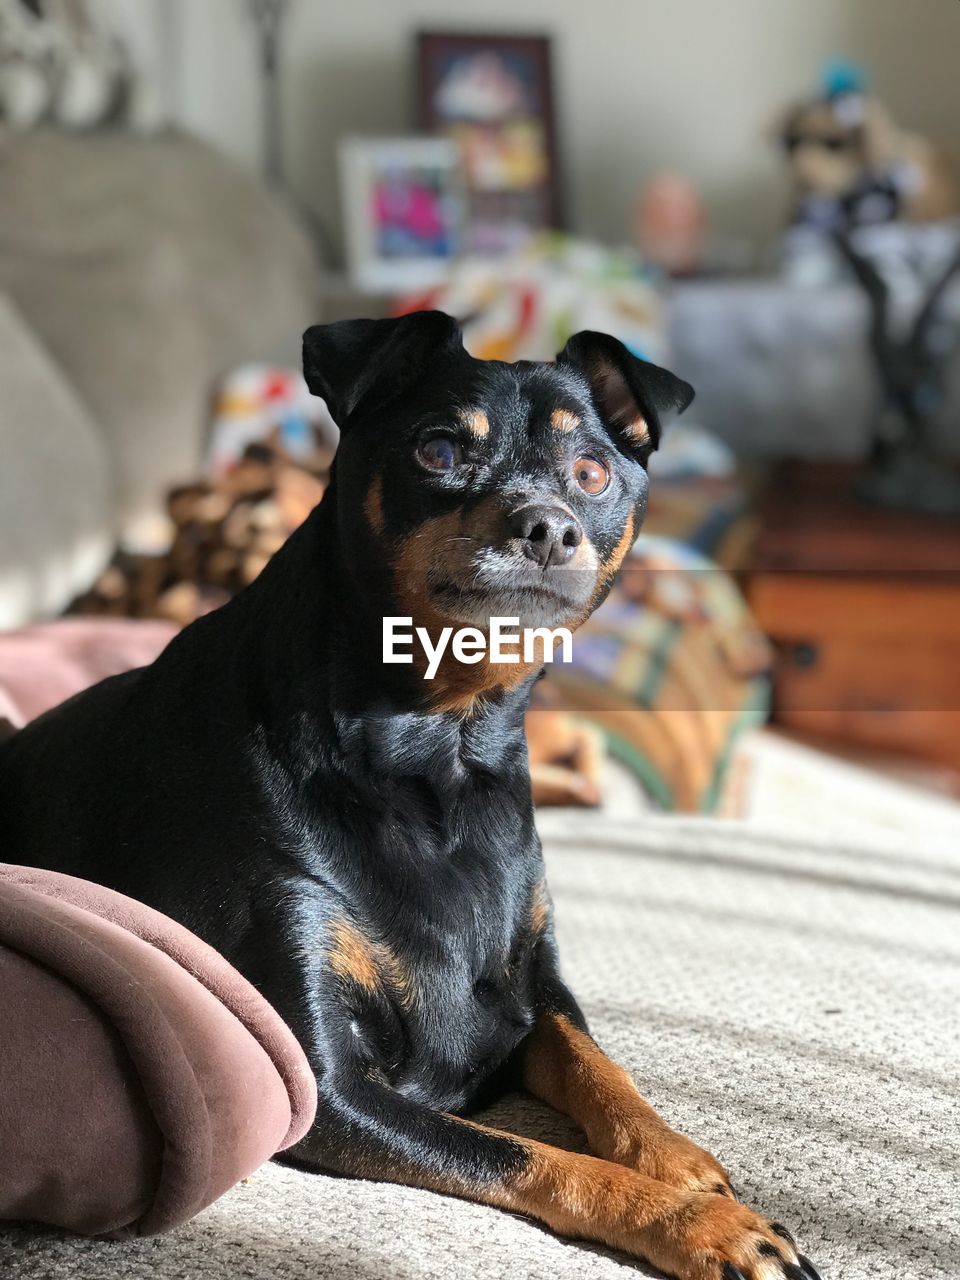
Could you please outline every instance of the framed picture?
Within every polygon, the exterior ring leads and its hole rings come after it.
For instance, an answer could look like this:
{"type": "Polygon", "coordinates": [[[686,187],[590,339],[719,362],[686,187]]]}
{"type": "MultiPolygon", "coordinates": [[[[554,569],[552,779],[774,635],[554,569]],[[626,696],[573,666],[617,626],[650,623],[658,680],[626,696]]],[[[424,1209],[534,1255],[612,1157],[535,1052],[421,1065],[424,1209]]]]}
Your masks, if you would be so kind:
{"type": "Polygon", "coordinates": [[[420,125],[427,131],[454,140],[462,153],[467,197],[468,247],[478,253],[500,254],[521,246],[535,231],[562,226],[557,166],[549,39],[544,36],[482,35],[426,32],[418,35],[418,70],[420,125]]]}
{"type": "Polygon", "coordinates": [[[340,145],[340,165],[348,268],[354,286],[365,291],[386,292],[429,289],[443,282],[455,257],[462,251],[464,208],[460,155],[454,143],[440,137],[377,138],[345,137],[340,145]]]}

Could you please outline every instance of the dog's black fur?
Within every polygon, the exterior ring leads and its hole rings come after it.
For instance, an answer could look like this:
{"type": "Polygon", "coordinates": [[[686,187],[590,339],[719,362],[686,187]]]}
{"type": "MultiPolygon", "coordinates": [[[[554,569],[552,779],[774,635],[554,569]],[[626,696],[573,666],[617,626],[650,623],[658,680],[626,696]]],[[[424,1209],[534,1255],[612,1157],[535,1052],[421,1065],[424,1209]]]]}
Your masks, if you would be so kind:
{"type": "Polygon", "coordinates": [[[381,662],[381,618],[406,614],[429,625],[506,612],[548,625],[575,624],[597,605],[640,524],[647,494],[646,459],[665,416],[690,402],[691,388],[602,335],[578,334],[553,365],[483,363],[465,354],[454,322],[437,312],[394,321],[358,321],[314,328],[305,335],[305,374],[343,427],[333,478],[324,499],[249,589],[181,633],[152,666],[104,681],[37,720],[0,747],[0,834],[4,857],[93,879],[157,907],[206,939],[257,985],[298,1034],[319,1080],[319,1117],[295,1156],[312,1165],[475,1193],[522,1178],[532,1158],[524,1142],[452,1118],[517,1079],[524,1047],[546,1010],[583,1029],[583,1017],[560,977],[530,797],[522,719],[535,669],[448,668],[430,683],[419,668],[381,662]],[[571,467],[582,456],[599,460],[611,473],[607,490],[593,495],[579,489],[571,467]],[[545,563],[536,539],[552,539],[558,553],[545,563]],[[439,438],[443,470],[423,445],[439,438]],[[532,529],[516,513],[547,512],[532,529]]]}

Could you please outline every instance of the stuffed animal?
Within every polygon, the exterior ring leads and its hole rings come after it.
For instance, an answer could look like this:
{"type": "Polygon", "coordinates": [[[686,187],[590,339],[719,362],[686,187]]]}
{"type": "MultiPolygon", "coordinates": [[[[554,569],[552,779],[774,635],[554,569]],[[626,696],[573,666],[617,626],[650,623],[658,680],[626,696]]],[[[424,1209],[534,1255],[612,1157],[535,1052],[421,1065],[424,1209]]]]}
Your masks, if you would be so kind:
{"type": "Polygon", "coordinates": [[[866,92],[865,83],[857,68],[839,62],[828,67],[819,96],[792,108],[779,128],[780,138],[791,168],[796,196],[793,223],[830,232],[846,232],[861,226],[895,221],[928,222],[960,216],[960,181],[950,159],[931,140],[900,128],[884,104],[866,92]]]}
{"type": "Polygon", "coordinates": [[[12,129],[23,130],[48,121],[73,131],[83,131],[111,122],[122,122],[141,132],[152,132],[163,122],[147,79],[136,72],[126,47],[99,19],[87,0],[0,0],[0,119],[12,129]]]}
{"type": "Polygon", "coordinates": [[[297,370],[262,364],[250,363],[238,367],[224,378],[217,391],[208,439],[207,472],[214,478],[220,478],[236,466],[248,445],[265,440],[274,432],[291,460],[309,462],[319,445],[331,458],[336,448],[339,432],[322,399],[311,394],[301,373],[297,370]]]}
{"type": "Polygon", "coordinates": [[[57,61],[57,43],[53,27],[44,21],[34,9],[18,0],[0,0],[0,117],[10,128],[19,130],[31,128],[46,117],[51,108],[57,61]]]}

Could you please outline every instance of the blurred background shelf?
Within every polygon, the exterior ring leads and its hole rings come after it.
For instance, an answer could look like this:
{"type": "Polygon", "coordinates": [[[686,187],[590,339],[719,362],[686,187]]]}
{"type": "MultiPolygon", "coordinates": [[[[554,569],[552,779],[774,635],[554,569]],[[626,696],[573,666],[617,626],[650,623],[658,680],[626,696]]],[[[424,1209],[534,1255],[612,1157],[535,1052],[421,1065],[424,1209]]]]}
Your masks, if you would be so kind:
{"type": "Polygon", "coordinates": [[[758,622],[775,646],[774,719],[785,727],[854,745],[903,753],[947,765],[960,773],[960,529],[954,520],[872,508],[856,496],[856,467],[796,462],[779,466],[759,502],[757,539],[751,567],[745,577],[747,598],[758,622]]]}

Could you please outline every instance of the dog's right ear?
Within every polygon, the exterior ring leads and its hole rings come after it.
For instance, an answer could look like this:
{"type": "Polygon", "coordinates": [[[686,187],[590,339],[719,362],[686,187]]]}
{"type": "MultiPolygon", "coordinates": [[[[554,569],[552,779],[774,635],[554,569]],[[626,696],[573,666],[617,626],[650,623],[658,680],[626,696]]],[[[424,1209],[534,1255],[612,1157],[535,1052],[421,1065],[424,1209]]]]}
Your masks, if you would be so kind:
{"type": "Polygon", "coordinates": [[[303,337],[303,361],[304,375],[310,391],[324,400],[333,419],[342,430],[359,410],[369,413],[387,404],[421,376],[439,356],[463,351],[461,330],[453,318],[440,311],[420,311],[395,319],[342,321],[308,328],[303,337]]]}
{"type": "Polygon", "coordinates": [[[694,399],[694,387],[669,371],[636,356],[618,340],[607,334],[582,330],[572,336],[557,357],[557,364],[573,366],[588,379],[595,406],[602,420],[624,447],[645,466],[651,453],[658,447],[663,429],[674,416],[685,411],[694,399]]]}

